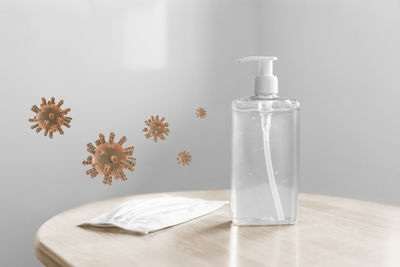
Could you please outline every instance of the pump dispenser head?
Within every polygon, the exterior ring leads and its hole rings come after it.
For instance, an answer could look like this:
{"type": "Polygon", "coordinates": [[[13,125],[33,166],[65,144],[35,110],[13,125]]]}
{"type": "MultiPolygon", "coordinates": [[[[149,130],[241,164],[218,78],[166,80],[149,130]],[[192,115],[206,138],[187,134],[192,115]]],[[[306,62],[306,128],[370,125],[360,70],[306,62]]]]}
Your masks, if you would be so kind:
{"type": "Polygon", "coordinates": [[[259,62],[259,70],[258,74],[255,78],[254,89],[255,87],[255,96],[267,96],[273,94],[278,94],[278,81],[277,77],[273,75],[273,61],[277,60],[277,57],[257,56],[251,56],[238,59],[238,62],[259,62]]]}

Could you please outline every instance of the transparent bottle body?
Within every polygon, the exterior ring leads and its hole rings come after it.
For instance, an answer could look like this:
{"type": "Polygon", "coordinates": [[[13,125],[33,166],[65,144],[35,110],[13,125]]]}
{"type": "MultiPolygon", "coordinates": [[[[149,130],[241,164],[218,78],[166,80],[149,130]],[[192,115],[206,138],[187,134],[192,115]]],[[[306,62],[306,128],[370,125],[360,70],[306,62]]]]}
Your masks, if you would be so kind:
{"type": "Polygon", "coordinates": [[[235,100],[232,104],[233,120],[232,143],[231,203],[233,222],[238,225],[278,225],[295,223],[297,216],[298,183],[299,171],[299,103],[295,100],[280,98],[276,96],[262,98],[258,97],[252,97],[235,100]]]}

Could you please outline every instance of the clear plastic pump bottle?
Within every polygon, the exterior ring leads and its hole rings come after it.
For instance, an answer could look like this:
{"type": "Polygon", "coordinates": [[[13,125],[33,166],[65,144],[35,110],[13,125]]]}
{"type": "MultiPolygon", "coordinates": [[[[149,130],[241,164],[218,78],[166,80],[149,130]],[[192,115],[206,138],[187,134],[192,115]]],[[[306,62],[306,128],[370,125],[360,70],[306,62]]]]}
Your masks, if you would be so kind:
{"type": "Polygon", "coordinates": [[[294,224],[297,216],[297,207],[299,164],[299,101],[278,96],[278,82],[277,77],[273,75],[273,61],[278,59],[274,57],[267,57],[255,56],[239,59],[239,63],[251,61],[259,62],[259,72],[255,79],[255,96],[241,98],[233,101],[232,106],[233,115],[232,148],[232,180],[231,203],[233,222],[237,225],[273,225],[294,224]]]}

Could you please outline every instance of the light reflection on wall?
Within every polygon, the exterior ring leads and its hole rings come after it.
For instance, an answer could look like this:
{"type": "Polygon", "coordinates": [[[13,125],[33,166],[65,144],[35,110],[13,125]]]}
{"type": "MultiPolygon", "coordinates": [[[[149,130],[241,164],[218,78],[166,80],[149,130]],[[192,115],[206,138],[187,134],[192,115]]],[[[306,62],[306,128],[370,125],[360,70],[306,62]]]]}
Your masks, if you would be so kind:
{"type": "Polygon", "coordinates": [[[125,15],[124,30],[123,61],[126,68],[134,70],[155,70],[165,68],[167,63],[167,12],[165,0],[137,0],[135,5],[129,8],[125,15]]]}

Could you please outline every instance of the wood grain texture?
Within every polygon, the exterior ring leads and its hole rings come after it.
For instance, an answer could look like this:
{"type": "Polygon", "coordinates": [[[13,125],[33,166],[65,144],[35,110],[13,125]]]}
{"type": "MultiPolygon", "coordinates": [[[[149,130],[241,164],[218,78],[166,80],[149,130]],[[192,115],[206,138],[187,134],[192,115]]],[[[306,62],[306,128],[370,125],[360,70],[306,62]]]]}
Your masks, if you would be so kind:
{"type": "MultiPolygon", "coordinates": [[[[36,255],[41,262],[48,266],[183,266],[229,266],[233,267],[246,266],[400,266],[400,208],[376,203],[319,195],[299,194],[299,219],[297,225],[287,226],[255,226],[238,227],[231,224],[229,204],[213,213],[185,223],[147,235],[138,235],[115,229],[93,228],[89,227],[81,228],[76,225],[107,211],[124,202],[133,199],[156,197],[162,194],[151,194],[119,198],[89,204],[69,210],[52,218],[42,225],[37,233],[35,243],[36,255]]],[[[198,197],[213,200],[228,200],[230,192],[225,189],[215,191],[196,191],[167,193],[176,196],[198,197]]]]}

